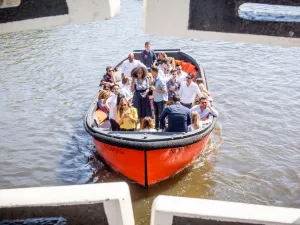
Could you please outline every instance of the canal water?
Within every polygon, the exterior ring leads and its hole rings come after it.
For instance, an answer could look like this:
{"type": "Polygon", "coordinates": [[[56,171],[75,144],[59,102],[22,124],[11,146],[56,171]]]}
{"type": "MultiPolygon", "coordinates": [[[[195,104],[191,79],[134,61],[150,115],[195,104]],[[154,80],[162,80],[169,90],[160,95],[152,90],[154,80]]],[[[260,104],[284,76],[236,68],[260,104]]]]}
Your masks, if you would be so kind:
{"type": "Polygon", "coordinates": [[[153,199],[159,195],[172,195],[290,207],[300,207],[300,100],[300,48],[223,42],[219,41],[202,41],[181,38],[152,36],[144,34],[142,28],[142,1],[134,0],[123,0],[121,15],[111,20],[81,25],[75,25],[0,35],[0,188],[9,188],[79,184],[118,181],[125,181],[129,183],[132,197],[136,224],[144,224],[149,221],[150,209],[153,199]],[[173,178],[147,189],[139,187],[110,170],[99,161],[91,138],[84,129],[83,124],[84,115],[98,87],[106,66],[117,63],[124,58],[134,49],[142,49],[145,41],[150,41],[153,48],[178,48],[196,58],[205,68],[209,86],[214,98],[214,104],[220,115],[217,126],[212,135],[210,143],[199,159],[187,169],[173,178]]]}

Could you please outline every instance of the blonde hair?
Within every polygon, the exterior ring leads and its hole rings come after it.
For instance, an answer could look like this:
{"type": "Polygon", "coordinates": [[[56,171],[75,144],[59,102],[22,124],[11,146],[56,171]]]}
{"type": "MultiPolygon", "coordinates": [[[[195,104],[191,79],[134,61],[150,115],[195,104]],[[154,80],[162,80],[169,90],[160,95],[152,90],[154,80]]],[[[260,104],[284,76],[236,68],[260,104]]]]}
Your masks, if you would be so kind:
{"type": "Polygon", "coordinates": [[[153,129],[154,127],[154,122],[152,118],[150,117],[145,117],[143,120],[143,122],[141,126],[141,129],[153,129]]]}
{"type": "Polygon", "coordinates": [[[117,108],[118,113],[121,118],[123,114],[123,108],[120,106],[125,102],[130,109],[130,105],[127,99],[125,98],[121,98],[119,102],[119,104],[117,108]]]}
{"type": "Polygon", "coordinates": [[[199,115],[196,111],[192,111],[191,114],[192,126],[194,130],[199,129],[200,116],[199,115]]]}
{"type": "Polygon", "coordinates": [[[128,76],[124,76],[122,79],[122,84],[124,85],[130,82],[130,78],[128,76]]]}
{"type": "Polygon", "coordinates": [[[110,92],[106,90],[102,90],[99,92],[98,99],[99,100],[105,99],[109,98],[110,94],[110,92]]]}
{"type": "Polygon", "coordinates": [[[147,78],[148,78],[149,81],[149,83],[151,85],[153,84],[153,77],[152,74],[148,72],[146,75],[147,78]],[[148,77],[149,77],[149,78],[148,77]]]}

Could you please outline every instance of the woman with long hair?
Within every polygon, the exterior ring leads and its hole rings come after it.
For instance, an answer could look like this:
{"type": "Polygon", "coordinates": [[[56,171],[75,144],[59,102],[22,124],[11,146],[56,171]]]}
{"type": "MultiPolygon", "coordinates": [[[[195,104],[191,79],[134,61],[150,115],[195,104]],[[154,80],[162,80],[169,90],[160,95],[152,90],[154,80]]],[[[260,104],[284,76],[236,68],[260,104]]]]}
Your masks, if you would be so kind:
{"type": "Polygon", "coordinates": [[[98,95],[98,99],[97,106],[98,109],[104,112],[108,115],[109,115],[109,111],[110,109],[107,103],[107,101],[110,96],[110,91],[105,90],[101,90],[98,95]]]}
{"type": "Polygon", "coordinates": [[[140,131],[143,132],[156,132],[156,128],[155,130],[154,126],[155,128],[154,121],[151,117],[145,117],[141,126],[141,127],[140,131]]]}
{"type": "Polygon", "coordinates": [[[118,123],[120,126],[120,130],[123,131],[133,131],[136,129],[136,125],[138,120],[137,109],[131,106],[126,98],[121,98],[119,103],[117,111],[118,117],[118,123]]]}
{"type": "Polygon", "coordinates": [[[194,111],[193,111],[189,114],[191,114],[191,124],[192,125],[188,126],[188,132],[191,131],[199,129],[202,129],[204,125],[210,123],[211,121],[210,119],[203,121],[200,119],[200,116],[198,112],[194,111]]]}
{"type": "Polygon", "coordinates": [[[152,115],[151,107],[150,106],[150,102],[148,94],[149,90],[149,79],[145,76],[147,76],[147,72],[146,68],[142,67],[137,67],[132,70],[131,74],[132,78],[131,91],[134,92],[132,103],[133,105],[137,110],[138,116],[140,120],[141,124],[142,124],[144,118],[148,116],[151,117],[152,115]]]}

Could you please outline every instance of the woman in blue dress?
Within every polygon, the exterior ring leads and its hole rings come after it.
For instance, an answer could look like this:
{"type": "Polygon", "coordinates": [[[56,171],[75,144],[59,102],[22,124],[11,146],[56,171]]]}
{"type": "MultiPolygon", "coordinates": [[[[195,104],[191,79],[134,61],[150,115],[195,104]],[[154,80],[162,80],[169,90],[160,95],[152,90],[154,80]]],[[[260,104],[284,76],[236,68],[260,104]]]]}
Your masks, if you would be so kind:
{"type": "Polygon", "coordinates": [[[142,67],[137,67],[132,70],[131,75],[132,76],[131,91],[134,92],[133,99],[132,101],[133,105],[137,110],[139,119],[140,119],[140,123],[142,124],[144,118],[147,117],[152,117],[152,113],[150,105],[150,102],[148,94],[149,90],[149,79],[145,76],[147,76],[147,72],[146,68],[142,67]]]}

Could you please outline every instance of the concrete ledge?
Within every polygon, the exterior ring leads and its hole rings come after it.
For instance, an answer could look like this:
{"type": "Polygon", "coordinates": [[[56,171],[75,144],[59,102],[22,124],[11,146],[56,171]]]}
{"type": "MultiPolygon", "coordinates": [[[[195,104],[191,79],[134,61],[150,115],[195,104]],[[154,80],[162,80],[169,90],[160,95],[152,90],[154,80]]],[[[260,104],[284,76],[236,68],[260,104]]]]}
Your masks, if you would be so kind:
{"type": "Polygon", "coordinates": [[[158,196],[154,201],[152,206],[151,225],[180,225],[186,224],[193,225],[200,224],[219,225],[226,224],[224,225],[235,224],[265,224],[269,225],[292,224],[300,224],[300,209],[266,206],[250,204],[219,201],[169,196],[158,196]]]}
{"type": "MultiPolygon", "coordinates": [[[[180,37],[193,38],[201,40],[219,40],[235,42],[257,43],[264,44],[287,45],[300,46],[300,38],[293,38],[279,37],[260,35],[241,34],[225,32],[216,32],[200,30],[195,30],[189,29],[190,7],[190,0],[164,0],[158,1],[148,0],[144,0],[144,18],[143,25],[145,33],[160,36],[176,36],[180,37]]],[[[211,21],[207,21],[207,25],[208,27],[215,23],[216,23],[213,18],[211,21]]],[[[198,0],[193,0],[196,1],[203,2],[203,4],[209,4],[210,1],[198,0]]],[[[208,10],[207,15],[211,14],[208,10]]]]}
{"type": "Polygon", "coordinates": [[[22,0],[20,6],[12,8],[0,8],[0,33],[14,32],[32,29],[44,28],[61,25],[70,24],[78,24],[105,20],[119,15],[120,11],[120,0],[79,0],[44,0],[42,1],[38,0],[24,1],[22,0]]]}
{"type": "Polygon", "coordinates": [[[129,188],[125,182],[118,183],[91,184],[69,186],[47,187],[16,189],[10,189],[0,190],[0,220],[10,220],[34,218],[57,217],[62,217],[66,219],[68,224],[87,224],[91,225],[95,224],[124,225],[134,225],[134,220],[130,195],[129,188]]]}

